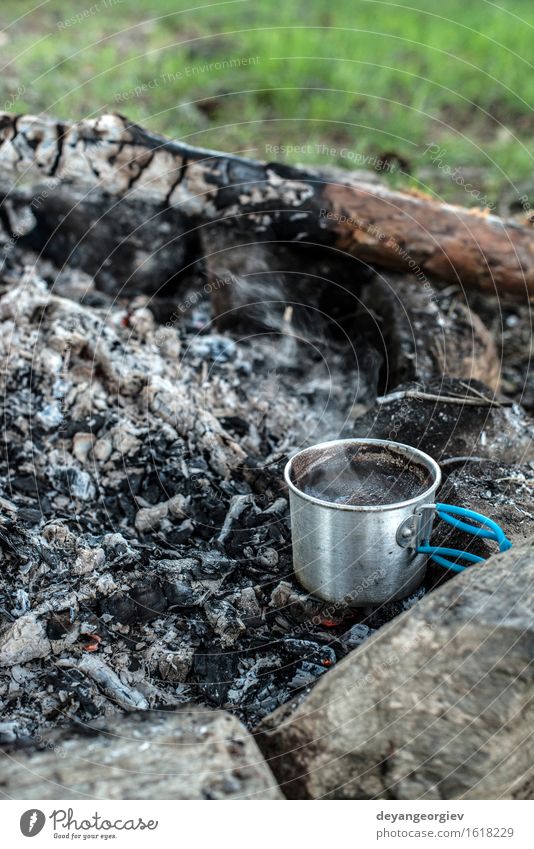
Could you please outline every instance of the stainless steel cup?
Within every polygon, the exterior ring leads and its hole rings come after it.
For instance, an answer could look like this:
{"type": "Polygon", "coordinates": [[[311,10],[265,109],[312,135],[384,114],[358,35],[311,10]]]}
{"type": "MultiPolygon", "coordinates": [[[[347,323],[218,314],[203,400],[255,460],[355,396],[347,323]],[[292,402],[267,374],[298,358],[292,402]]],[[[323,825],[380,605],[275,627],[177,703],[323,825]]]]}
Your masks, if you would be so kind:
{"type": "Polygon", "coordinates": [[[289,488],[294,570],[299,581],[309,591],[323,600],[352,606],[375,605],[409,595],[423,581],[427,556],[416,552],[417,546],[430,537],[434,512],[431,505],[441,480],[440,468],[432,458],[416,448],[386,440],[364,439],[348,439],[321,443],[299,452],[286,465],[284,476],[289,488]],[[359,470],[359,466],[366,471],[359,478],[384,480],[373,474],[373,468],[391,478],[391,497],[388,486],[369,486],[369,503],[342,503],[328,499],[332,492],[342,492],[346,502],[351,500],[351,485],[345,469],[359,470]]]}

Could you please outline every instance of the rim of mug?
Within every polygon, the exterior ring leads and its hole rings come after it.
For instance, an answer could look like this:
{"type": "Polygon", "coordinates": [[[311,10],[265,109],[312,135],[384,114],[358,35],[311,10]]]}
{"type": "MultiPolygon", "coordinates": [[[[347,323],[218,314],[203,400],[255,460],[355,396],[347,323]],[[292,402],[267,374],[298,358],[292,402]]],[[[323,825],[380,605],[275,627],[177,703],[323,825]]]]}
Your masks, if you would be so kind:
{"type": "Polygon", "coordinates": [[[405,508],[425,501],[439,487],[442,477],[440,466],[432,457],[419,449],[409,445],[389,440],[366,438],[349,438],[333,440],[317,443],[299,451],[290,458],[284,469],[284,479],[289,488],[294,494],[311,503],[338,511],[353,512],[377,512],[405,508]],[[424,466],[431,472],[433,480],[429,487],[417,495],[405,500],[386,504],[354,505],[337,503],[321,499],[306,493],[292,482],[290,475],[295,459],[310,451],[344,445],[368,445],[382,445],[392,451],[406,455],[415,460],[419,459],[424,466]]]}

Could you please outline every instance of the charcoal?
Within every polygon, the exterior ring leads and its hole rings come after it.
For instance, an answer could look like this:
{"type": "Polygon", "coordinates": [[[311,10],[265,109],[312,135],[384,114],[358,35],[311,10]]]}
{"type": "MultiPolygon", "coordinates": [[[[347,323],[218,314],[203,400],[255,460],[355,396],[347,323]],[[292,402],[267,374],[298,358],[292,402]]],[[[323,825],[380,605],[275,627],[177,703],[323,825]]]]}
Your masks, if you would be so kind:
{"type": "Polygon", "coordinates": [[[191,585],[183,581],[165,581],[163,585],[163,589],[167,602],[168,606],[171,610],[174,608],[183,608],[194,607],[200,605],[202,601],[202,594],[194,590],[191,585]]]}
{"type": "Polygon", "coordinates": [[[259,513],[257,517],[257,524],[268,524],[278,521],[286,516],[288,512],[288,501],[284,498],[277,498],[269,507],[259,513]]]}
{"type": "Polygon", "coordinates": [[[51,640],[58,640],[65,636],[72,629],[73,621],[72,616],[70,611],[63,611],[52,614],[47,621],[46,628],[47,637],[51,640]]]}
{"type": "Polygon", "coordinates": [[[182,683],[186,681],[191,670],[194,651],[191,646],[185,646],[176,651],[170,651],[162,652],[159,659],[158,668],[160,674],[163,680],[175,683],[182,683]]]}
{"type": "Polygon", "coordinates": [[[106,554],[106,560],[113,569],[133,567],[137,565],[141,559],[141,554],[140,550],[133,547],[131,541],[127,541],[120,533],[105,534],[102,540],[102,546],[106,554]]]}
{"type": "Polygon", "coordinates": [[[370,636],[374,633],[374,630],[364,623],[357,623],[351,627],[349,631],[342,635],[340,639],[341,643],[349,650],[360,645],[370,636]]]}
{"type": "Polygon", "coordinates": [[[237,566],[236,561],[227,557],[221,555],[217,552],[209,552],[202,552],[200,562],[194,570],[195,577],[200,580],[205,578],[210,579],[222,579],[227,578],[233,573],[237,566]]]}
{"type": "Polygon", "coordinates": [[[250,426],[247,421],[237,416],[225,416],[220,419],[222,426],[239,437],[245,436],[250,431],[250,426]]]}
{"type": "Polygon", "coordinates": [[[240,635],[246,630],[244,623],[231,603],[223,599],[210,599],[205,603],[204,608],[208,620],[223,647],[227,648],[235,644],[240,635]]]}
{"type": "Polygon", "coordinates": [[[325,667],[321,665],[307,661],[303,661],[298,665],[295,673],[288,683],[288,686],[292,689],[300,689],[304,687],[308,687],[315,682],[315,680],[327,671],[325,667]]]}
{"type": "Polygon", "coordinates": [[[270,523],[267,527],[268,540],[271,540],[277,544],[281,545],[288,540],[288,533],[287,528],[283,526],[280,522],[275,523],[270,523]]]}
{"type": "Polygon", "coordinates": [[[321,644],[311,640],[286,637],[281,640],[280,645],[285,654],[292,658],[298,658],[304,661],[312,663],[325,669],[336,663],[336,656],[335,652],[330,646],[321,644]]]}
{"type": "Polygon", "coordinates": [[[236,604],[240,612],[241,617],[246,627],[249,628],[260,626],[262,622],[261,610],[256,593],[253,587],[245,587],[237,595],[236,600],[236,604]]]}
{"type": "Polygon", "coordinates": [[[200,336],[193,340],[188,349],[187,356],[195,357],[202,361],[206,360],[214,362],[225,363],[234,357],[236,353],[236,347],[232,340],[226,337],[211,334],[208,336],[200,336]]]}
{"type": "Polygon", "coordinates": [[[220,533],[218,539],[218,543],[223,547],[227,541],[232,538],[232,531],[243,526],[241,519],[242,515],[253,502],[252,495],[238,495],[233,497],[230,502],[230,506],[220,533]]]}
{"type": "Polygon", "coordinates": [[[258,554],[253,560],[258,565],[272,570],[279,562],[279,554],[276,548],[270,546],[266,546],[259,549],[258,554]]]}
{"type": "Polygon", "coordinates": [[[17,512],[17,518],[20,523],[29,528],[40,524],[43,518],[43,514],[40,509],[27,507],[29,508],[20,507],[17,512]]]}
{"type": "Polygon", "coordinates": [[[104,614],[109,614],[113,619],[122,624],[127,625],[131,624],[137,621],[138,609],[134,599],[128,595],[122,594],[118,594],[104,601],[101,606],[101,612],[104,614]]]}
{"type": "Polygon", "coordinates": [[[319,617],[324,604],[290,582],[286,581],[281,581],[273,590],[270,597],[270,606],[290,613],[298,622],[305,622],[320,618],[319,617]]]}
{"type": "Polygon", "coordinates": [[[219,646],[211,645],[196,653],[193,660],[193,680],[197,682],[196,689],[214,706],[220,707],[226,704],[228,693],[236,676],[239,660],[235,652],[222,652],[219,646]]]}
{"type": "Polygon", "coordinates": [[[236,475],[235,479],[230,481],[226,480],[221,480],[219,487],[219,491],[222,499],[224,496],[243,495],[250,494],[250,486],[247,482],[236,475]]]}
{"type": "Polygon", "coordinates": [[[73,669],[93,680],[100,690],[111,700],[125,710],[144,710],[148,709],[148,703],[140,692],[126,684],[118,676],[102,659],[94,655],[90,655],[79,658],[69,657],[58,659],[57,664],[59,668],[73,669]]]}
{"type": "Polygon", "coordinates": [[[265,715],[260,703],[267,698],[265,691],[270,687],[271,697],[268,701],[272,704],[272,697],[277,691],[274,679],[282,665],[280,657],[274,653],[266,655],[243,657],[240,662],[235,678],[227,694],[228,705],[234,705],[242,710],[249,721],[255,716],[257,720],[265,715]]]}
{"type": "Polygon", "coordinates": [[[374,630],[380,627],[410,608],[425,595],[426,589],[424,585],[416,590],[413,594],[404,599],[386,602],[370,612],[366,619],[366,624],[374,630]]]}
{"type": "Polygon", "coordinates": [[[105,417],[101,415],[96,414],[77,421],[69,421],[65,423],[61,434],[63,438],[73,438],[76,434],[85,432],[96,433],[101,429],[105,422],[105,417]]]}
{"type": "Polygon", "coordinates": [[[15,594],[15,605],[11,611],[14,616],[17,617],[21,616],[29,610],[31,606],[30,598],[27,592],[20,587],[15,594]]]}
{"type": "MultiPolygon", "coordinates": [[[[201,566],[201,557],[193,556],[187,557],[165,558],[157,561],[157,569],[169,579],[180,576],[189,581],[191,580],[192,576],[196,576],[198,571],[201,566]]],[[[163,552],[170,554],[173,552],[163,552]]]]}
{"type": "Polygon", "coordinates": [[[190,520],[186,519],[176,527],[168,529],[165,534],[165,541],[171,544],[180,545],[188,542],[194,534],[195,528],[193,524],[190,520]]]}
{"type": "Polygon", "coordinates": [[[44,481],[40,481],[33,475],[16,475],[9,482],[13,489],[21,493],[31,495],[39,495],[40,491],[45,492],[47,488],[44,481]]]}
{"type": "Polygon", "coordinates": [[[214,528],[218,527],[224,520],[226,510],[220,496],[213,488],[206,486],[204,494],[201,498],[194,497],[189,507],[190,518],[194,521],[194,525],[197,536],[206,540],[211,540],[214,532],[214,528]]]}
{"type": "Polygon", "coordinates": [[[136,607],[136,621],[140,622],[149,621],[162,615],[166,612],[168,605],[165,595],[161,587],[157,584],[147,582],[146,584],[137,586],[132,590],[131,595],[136,607]]]}
{"type": "Polygon", "coordinates": [[[59,467],[52,472],[52,483],[58,491],[67,495],[74,500],[89,501],[94,500],[96,493],[95,485],[91,477],[86,471],[72,467],[63,468],[59,467]]]}
{"type": "Polygon", "coordinates": [[[252,710],[249,714],[249,723],[251,715],[254,719],[252,724],[257,725],[259,720],[271,714],[280,706],[289,701],[293,694],[289,686],[281,686],[277,683],[271,682],[262,687],[257,694],[256,700],[252,710]]]}

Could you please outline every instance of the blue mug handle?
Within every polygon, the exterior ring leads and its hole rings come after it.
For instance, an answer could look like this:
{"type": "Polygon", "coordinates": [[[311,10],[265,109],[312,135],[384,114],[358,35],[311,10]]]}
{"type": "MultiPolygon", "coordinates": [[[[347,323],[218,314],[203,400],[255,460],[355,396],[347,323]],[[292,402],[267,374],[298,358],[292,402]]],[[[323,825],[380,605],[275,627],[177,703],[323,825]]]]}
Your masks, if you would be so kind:
{"type": "MultiPolygon", "coordinates": [[[[500,553],[508,550],[513,546],[500,526],[491,519],[474,511],[452,505],[437,502],[434,507],[439,517],[452,526],[467,533],[492,540],[498,543],[500,553]],[[462,521],[463,518],[480,523],[481,527],[462,521]]],[[[468,564],[484,562],[485,558],[457,549],[429,545],[428,538],[424,543],[416,548],[417,552],[427,554],[436,563],[455,572],[461,572],[465,570],[466,566],[448,559],[451,556],[468,564]]]]}

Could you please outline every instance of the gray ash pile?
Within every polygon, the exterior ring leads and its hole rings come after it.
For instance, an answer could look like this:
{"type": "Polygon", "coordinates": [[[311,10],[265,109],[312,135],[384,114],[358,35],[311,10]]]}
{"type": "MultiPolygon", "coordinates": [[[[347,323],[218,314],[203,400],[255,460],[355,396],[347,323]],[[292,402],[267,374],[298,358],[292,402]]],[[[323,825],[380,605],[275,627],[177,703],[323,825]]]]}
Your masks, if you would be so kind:
{"type": "Polygon", "coordinates": [[[364,625],[355,637],[350,629],[362,614],[325,610],[296,586],[292,576],[288,511],[281,472],[289,452],[339,432],[354,406],[370,406],[376,387],[376,373],[362,374],[358,357],[325,338],[309,340],[294,332],[247,334],[242,338],[213,331],[207,301],[198,301],[179,318],[158,325],[145,297],[122,304],[93,289],[89,277],[72,269],[61,273],[42,260],[38,270],[5,273],[0,308],[4,400],[1,462],[0,689],[3,735],[35,739],[41,729],[72,719],[84,723],[100,715],[140,708],[168,709],[189,701],[228,707],[252,726],[279,705],[301,693],[371,630],[364,625]]]}

